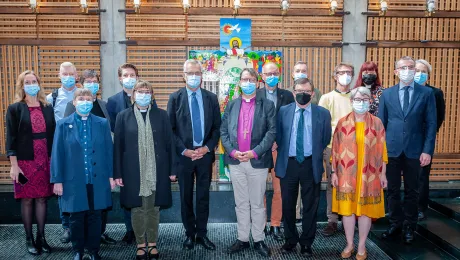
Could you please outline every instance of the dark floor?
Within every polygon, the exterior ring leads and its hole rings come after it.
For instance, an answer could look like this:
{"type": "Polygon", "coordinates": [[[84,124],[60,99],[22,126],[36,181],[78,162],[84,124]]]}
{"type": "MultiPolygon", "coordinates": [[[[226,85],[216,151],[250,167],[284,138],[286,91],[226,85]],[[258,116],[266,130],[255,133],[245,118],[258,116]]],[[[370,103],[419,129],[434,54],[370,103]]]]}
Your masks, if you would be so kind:
{"type": "MultiPolygon", "coordinates": [[[[158,243],[161,259],[220,260],[231,259],[246,260],[263,258],[250,249],[230,256],[225,251],[226,247],[230,245],[236,238],[237,233],[236,224],[209,224],[209,237],[217,246],[217,251],[208,251],[200,247],[196,247],[193,251],[186,251],[182,250],[181,245],[184,235],[182,224],[161,224],[159,235],[160,239],[158,243]]],[[[58,241],[61,230],[61,225],[46,225],[46,238],[50,245],[55,250],[50,255],[44,254],[37,257],[33,257],[27,254],[24,245],[25,243],[23,226],[19,225],[0,225],[0,259],[16,260],[17,259],[36,259],[59,260],[72,259],[71,244],[62,244],[58,241]]],[[[308,259],[341,259],[340,254],[346,244],[345,235],[341,232],[332,237],[326,238],[318,232],[313,247],[314,256],[308,259]]],[[[102,259],[134,259],[134,246],[130,246],[119,244],[114,246],[102,246],[101,251],[102,259]]],[[[279,249],[282,244],[268,237],[265,240],[269,247],[273,249],[273,255],[268,259],[304,259],[298,254],[294,253],[287,255],[282,255],[279,249]]],[[[390,259],[384,252],[375,245],[372,241],[368,240],[367,245],[368,255],[370,260],[379,260],[390,259]]],[[[108,233],[112,237],[120,241],[124,233],[124,226],[119,224],[112,224],[108,226],[108,233]]],[[[318,224],[318,229],[324,227],[324,224],[318,224]]],[[[357,236],[354,243],[358,243],[357,236]]],[[[300,246],[296,249],[300,252],[300,246]]]]}

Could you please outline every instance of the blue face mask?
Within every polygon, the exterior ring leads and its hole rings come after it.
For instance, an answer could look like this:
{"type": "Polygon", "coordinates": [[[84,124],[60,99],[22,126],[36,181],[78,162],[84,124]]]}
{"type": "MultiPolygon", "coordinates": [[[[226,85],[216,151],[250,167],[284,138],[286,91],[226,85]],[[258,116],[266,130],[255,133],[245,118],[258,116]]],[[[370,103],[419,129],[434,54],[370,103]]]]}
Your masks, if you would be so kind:
{"type": "Polygon", "coordinates": [[[255,92],[256,88],[256,84],[251,82],[242,82],[240,86],[242,91],[245,95],[251,95],[255,92]]]}
{"type": "Polygon", "coordinates": [[[84,87],[85,89],[89,89],[92,93],[94,95],[96,95],[99,89],[99,84],[97,83],[84,83],[84,87]]]}
{"type": "Polygon", "coordinates": [[[35,97],[39,91],[40,89],[41,88],[37,85],[25,85],[24,88],[25,93],[31,96],[35,97]]]}
{"type": "Polygon", "coordinates": [[[307,74],[301,73],[295,73],[294,76],[294,80],[302,79],[303,78],[307,78],[307,74]]]}
{"type": "Polygon", "coordinates": [[[61,82],[64,87],[68,89],[69,89],[75,86],[76,80],[75,82],[75,77],[73,76],[62,76],[61,78],[61,82]]]}
{"type": "Polygon", "coordinates": [[[86,101],[76,101],[76,109],[78,113],[85,116],[89,114],[93,107],[93,102],[84,100],[86,101]]]}
{"type": "Polygon", "coordinates": [[[135,97],[135,101],[139,106],[144,107],[148,106],[151,102],[152,98],[152,95],[150,94],[140,93],[136,93],[135,97]]]}
{"type": "Polygon", "coordinates": [[[421,72],[417,72],[414,77],[414,81],[418,84],[422,85],[425,84],[425,83],[428,79],[428,74],[426,73],[421,72]]]}
{"type": "Polygon", "coordinates": [[[187,76],[187,85],[191,88],[195,89],[199,87],[201,83],[201,76],[193,75],[191,76],[187,76]]]}
{"type": "Polygon", "coordinates": [[[353,110],[358,114],[362,114],[366,113],[369,109],[369,107],[370,103],[368,102],[360,101],[362,102],[357,102],[353,101],[352,106],[353,110]]]}
{"type": "Polygon", "coordinates": [[[266,84],[271,87],[275,87],[279,82],[279,77],[277,76],[272,75],[272,76],[267,77],[265,81],[266,84]]]}
{"type": "Polygon", "coordinates": [[[135,79],[137,78],[123,78],[122,83],[123,87],[127,89],[133,89],[135,85],[137,80],[135,79]]]}

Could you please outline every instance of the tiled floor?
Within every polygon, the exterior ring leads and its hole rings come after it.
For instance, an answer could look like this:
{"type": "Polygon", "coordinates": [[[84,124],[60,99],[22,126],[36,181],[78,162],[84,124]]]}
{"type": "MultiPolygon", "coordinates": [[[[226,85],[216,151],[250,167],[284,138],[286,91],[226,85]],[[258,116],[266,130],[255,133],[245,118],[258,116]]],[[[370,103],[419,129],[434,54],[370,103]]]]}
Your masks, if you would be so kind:
{"type": "MultiPolygon", "coordinates": [[[[186,251],[182,249],[181,245],[184,238],[184,232],[181,224],[161,224],[160,227],[158,248],[160,252],[160,259],[178,259],[215,260],[236,259],[240,260],[263,259],[251,249],[232,255],[228,255],[225,251],[227,247],[233,243],[237,236],[236,224],[233,223],[229,224],[208,224],[208,236],[217,246],[217,251],[207,251],[201,247],[197,247],[191,251],[186,251]]],[[[22,225],[0,225],[0,259],[14,260],[31,259],[63,260],[72,258],[71,244],[61,244],[58,239],[61,232],[61,225],[47,225],[46,230],[46,237],[48,242],[54,251],[50,254],[43,254],[37,257],[29,256],[25,249],[24,231],[22,225]]],[[[341,259],[340,254],[346,243],[343,231],[332,237],[326,238],[317,231],[316,239],[313,245],[314,256],[308,259],[341,259]]],[[[126,245],[120,243],[113,246],[102,245],[101,254],[104,259],[134,259],[135,247],[126,245]]],[[[274,240],[268,236],[265,241],[269,247],[273,249],[273,255],[268,259],[281,259],[286,260],[303,259],[300,254],[294,253],[287,255],[281,254],[280,249],[282,243],[274,240]]],[[[367,245],[368,255],[370,260],[379,260],[390,259],[384,252],[375,245],[372,241],[368,240],[367,245]]],[[[120,240],[124,234],[124,226],[119,224],[113,224],[108,226],[108,232],[111,237],[120,240]]],[[[318,224],[319,231],[325,224],[318,224]]],[[[357,244],[357,235],[354,242],[357,244]]],[[[300,252],[300,246],[296,249],[300,252]]]]}

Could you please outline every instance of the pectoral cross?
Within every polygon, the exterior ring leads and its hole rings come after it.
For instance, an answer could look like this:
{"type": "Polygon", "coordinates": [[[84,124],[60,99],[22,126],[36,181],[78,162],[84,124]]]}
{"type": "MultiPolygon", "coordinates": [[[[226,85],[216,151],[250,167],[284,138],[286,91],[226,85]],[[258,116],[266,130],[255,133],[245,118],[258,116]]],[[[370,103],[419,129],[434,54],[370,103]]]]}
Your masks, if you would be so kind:
{"type": "Polygon", "coordinates": [[[244,136],[243,136],[246,141],[246,136],[249,132],[246,128],[243,132],[244,136]]]}

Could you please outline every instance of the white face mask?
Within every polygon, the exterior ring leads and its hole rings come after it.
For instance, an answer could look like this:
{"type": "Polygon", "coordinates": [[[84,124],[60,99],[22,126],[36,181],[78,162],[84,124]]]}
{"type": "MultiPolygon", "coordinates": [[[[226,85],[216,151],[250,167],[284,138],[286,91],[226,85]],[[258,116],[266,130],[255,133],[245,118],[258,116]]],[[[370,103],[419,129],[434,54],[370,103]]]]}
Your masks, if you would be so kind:
{"type": "Polygon", "coordinates": [[[407,69],[408,70],[399,70],[399,74],[398,75],[400,79],[403,83],[409,83],[413,81],[414,80],[415,70],[411,70],[407,69]]]}
{"type": "Polygon", "coordinates": [[[352,106],[353,110],[357,113],[359,114],[363,114],[367,112],[369,110],[369,106],[370,102],[363,102],[365,101],[357,102],[353,101],[352,106]]]}
{"type": "Polygon", "coordinates": [[[343,86],[347,86],[351,83],[352,79],[352,77],[350,75],[346,74],[342,75],[340,75],[338,79],[339,84],[341,84],[343,86]]]}

